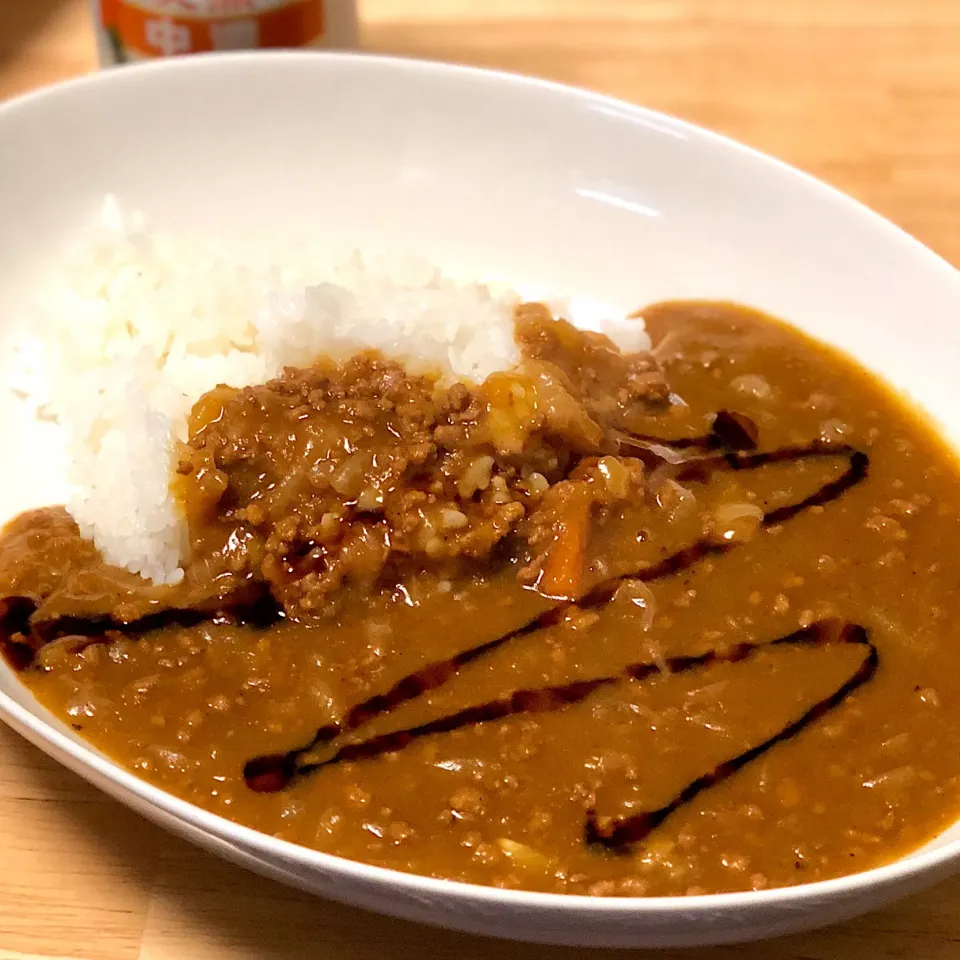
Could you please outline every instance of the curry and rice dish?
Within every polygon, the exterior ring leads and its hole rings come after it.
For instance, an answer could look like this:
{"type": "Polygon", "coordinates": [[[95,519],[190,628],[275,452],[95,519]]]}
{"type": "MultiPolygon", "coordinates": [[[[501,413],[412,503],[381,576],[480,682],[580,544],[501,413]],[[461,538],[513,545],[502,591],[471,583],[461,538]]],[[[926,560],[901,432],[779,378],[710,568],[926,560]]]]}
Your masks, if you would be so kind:
{"type": "Polygon", "coordinates": [[[64,507],[32,511],[10,522],[0,544],[3,643],[8,661],[40,702],[117,762],[178,797],[274,836],[359,861],[436,877],[521,889],[599,896],[676,895],[758,889],[831,878],[885,863],[923,844],[957,817],[960,800],[960,555],[943,547],[960,539],[960,471],[946,447],[886,387],[846,358],[756,311],[725,304],[667,303],[641,311],[652,348],[623,354],[605,335],[580,331],[533,302],[515,309],[518,364],[475,381],[417,370],[374,350],[312,360],[259,385],[214,388],[195,402],[172,462],[171,492],[186,523],[182,579],[154,583],[106,560],[64,507]]]}

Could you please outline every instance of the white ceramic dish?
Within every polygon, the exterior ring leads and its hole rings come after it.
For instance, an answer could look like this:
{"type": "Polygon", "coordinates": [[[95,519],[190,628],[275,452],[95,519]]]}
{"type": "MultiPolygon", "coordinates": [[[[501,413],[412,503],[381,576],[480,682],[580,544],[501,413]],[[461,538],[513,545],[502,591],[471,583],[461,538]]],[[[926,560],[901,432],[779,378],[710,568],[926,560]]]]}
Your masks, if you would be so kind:
{"type": "MultiPolygon", "coordinates": [[[[960,277],[953,268],[881,218],[812,179],[730,141],[641,108],[542,82],[443,65],[359,56],[258,54],[180,60],[93,76],[0,105],[0,341],[22,322],[58,252],[110,191],[158,224],[229,236],[268,228],[326,234],[357,243],[414,247],[436,259],[536,282],[571,294],[596,295],[629,309],[662,297],[730,298],[760,306],[855,354],[937,417],[951,440],[960,445],[960,277]]],[[[495,890],[399,874],[299,848],[224,821],[161,792],[113,765],[40,708],[5,667],[0,670],[0,714],[28,739],[107,792],[162,825],[245,866],[322,895],[390,914],[473,932],[554,943],[621,946],[693,945],[760,938],[841,920],[920,888],[960,868],[960,824],[921,851],[884,868],[826,883],[746,894],[646,900],[588,899],[495,890]]],[[[49,475],[6,469],[0,479],[1,516],[63,497],[56,452],[6,393],[0,395],[0,421],[9,458],[24,443],[49,475]]]]}

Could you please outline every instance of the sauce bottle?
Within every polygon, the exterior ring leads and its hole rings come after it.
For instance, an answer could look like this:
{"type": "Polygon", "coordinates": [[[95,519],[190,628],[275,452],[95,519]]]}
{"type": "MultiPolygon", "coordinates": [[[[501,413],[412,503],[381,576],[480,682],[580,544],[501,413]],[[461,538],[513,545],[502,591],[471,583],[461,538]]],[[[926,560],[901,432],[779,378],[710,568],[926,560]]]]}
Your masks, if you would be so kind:
{"type": "Polygon", "coordinates": [[[91,0],[101,64],[105,66],[161,57],[203,52],[266,48],[354,47],[357,39],[357,12],[355,0],[91,0]]]}

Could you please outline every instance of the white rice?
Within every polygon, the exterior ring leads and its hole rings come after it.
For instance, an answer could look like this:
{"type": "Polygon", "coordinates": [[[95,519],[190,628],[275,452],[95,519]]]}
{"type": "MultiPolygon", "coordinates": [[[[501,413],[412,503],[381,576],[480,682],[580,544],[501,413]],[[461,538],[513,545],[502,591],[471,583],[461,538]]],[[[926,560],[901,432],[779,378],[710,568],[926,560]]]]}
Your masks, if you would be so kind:
{"type": "MultiPolygon", "coordinates": [[[[237,387],[264,382],[288,365],[304,366],[321,354],[344,357],[364,348],[377,348],[417,369],[437,369],[474,382],[518,362],[511,315],[520,295],[502,284],[464,282],[415,257],[404,255],[377,259],[355,252],[340,263],[321,260],[301,248],[251,252],[213,242],[148,232],[136,217],[124,217],[113,200],[105,203],[102,222],[43,303],[43,321],[20,346],[18,379],[41,415],[56,419],[63,434],[74,493],[68,507],[83,533],[93,539],[109,561],[159,583],[175,583],[183,576],[184,526],[168,488],[176,442],[185,438],[187,413],[201,394],[221,383],[237,387]]],[[[649,345],[641,320],[615,321],[593,308],[586,325],[605,331],[626,351],[646,349],[649,345]]]]}

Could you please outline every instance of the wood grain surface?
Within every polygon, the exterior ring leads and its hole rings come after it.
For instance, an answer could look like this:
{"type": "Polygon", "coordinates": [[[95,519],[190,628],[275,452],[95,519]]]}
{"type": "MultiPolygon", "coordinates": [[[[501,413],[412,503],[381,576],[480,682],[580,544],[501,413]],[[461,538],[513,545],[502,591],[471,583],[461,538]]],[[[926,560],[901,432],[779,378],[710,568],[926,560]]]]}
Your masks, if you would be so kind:
{"type": "MultiPolygon", "coordinates": [[[[883,213],[957,265],[960,256],[960,0],[367,0],[361,4],[364,44],[371,49],[512,69],[574,83],[660,109],[722,131],[814,173],[883,213]]],[[[75,960],[391,960],[480,960],[494,954],[508,960],[612,960],[641,954],[550,949],[500,943],[421,928],[319,901],[241,871],[168,836],[63,770],[5,728],[0,730],[0,960],[53,957],[75,960]]],[[[659,953],[661,960],[956,960],[960,955],[960,879],[845,926],[749,947],[659,953]]],[[[0,99],[95,68],[86,0],[0,0],[0,99]]]]}

